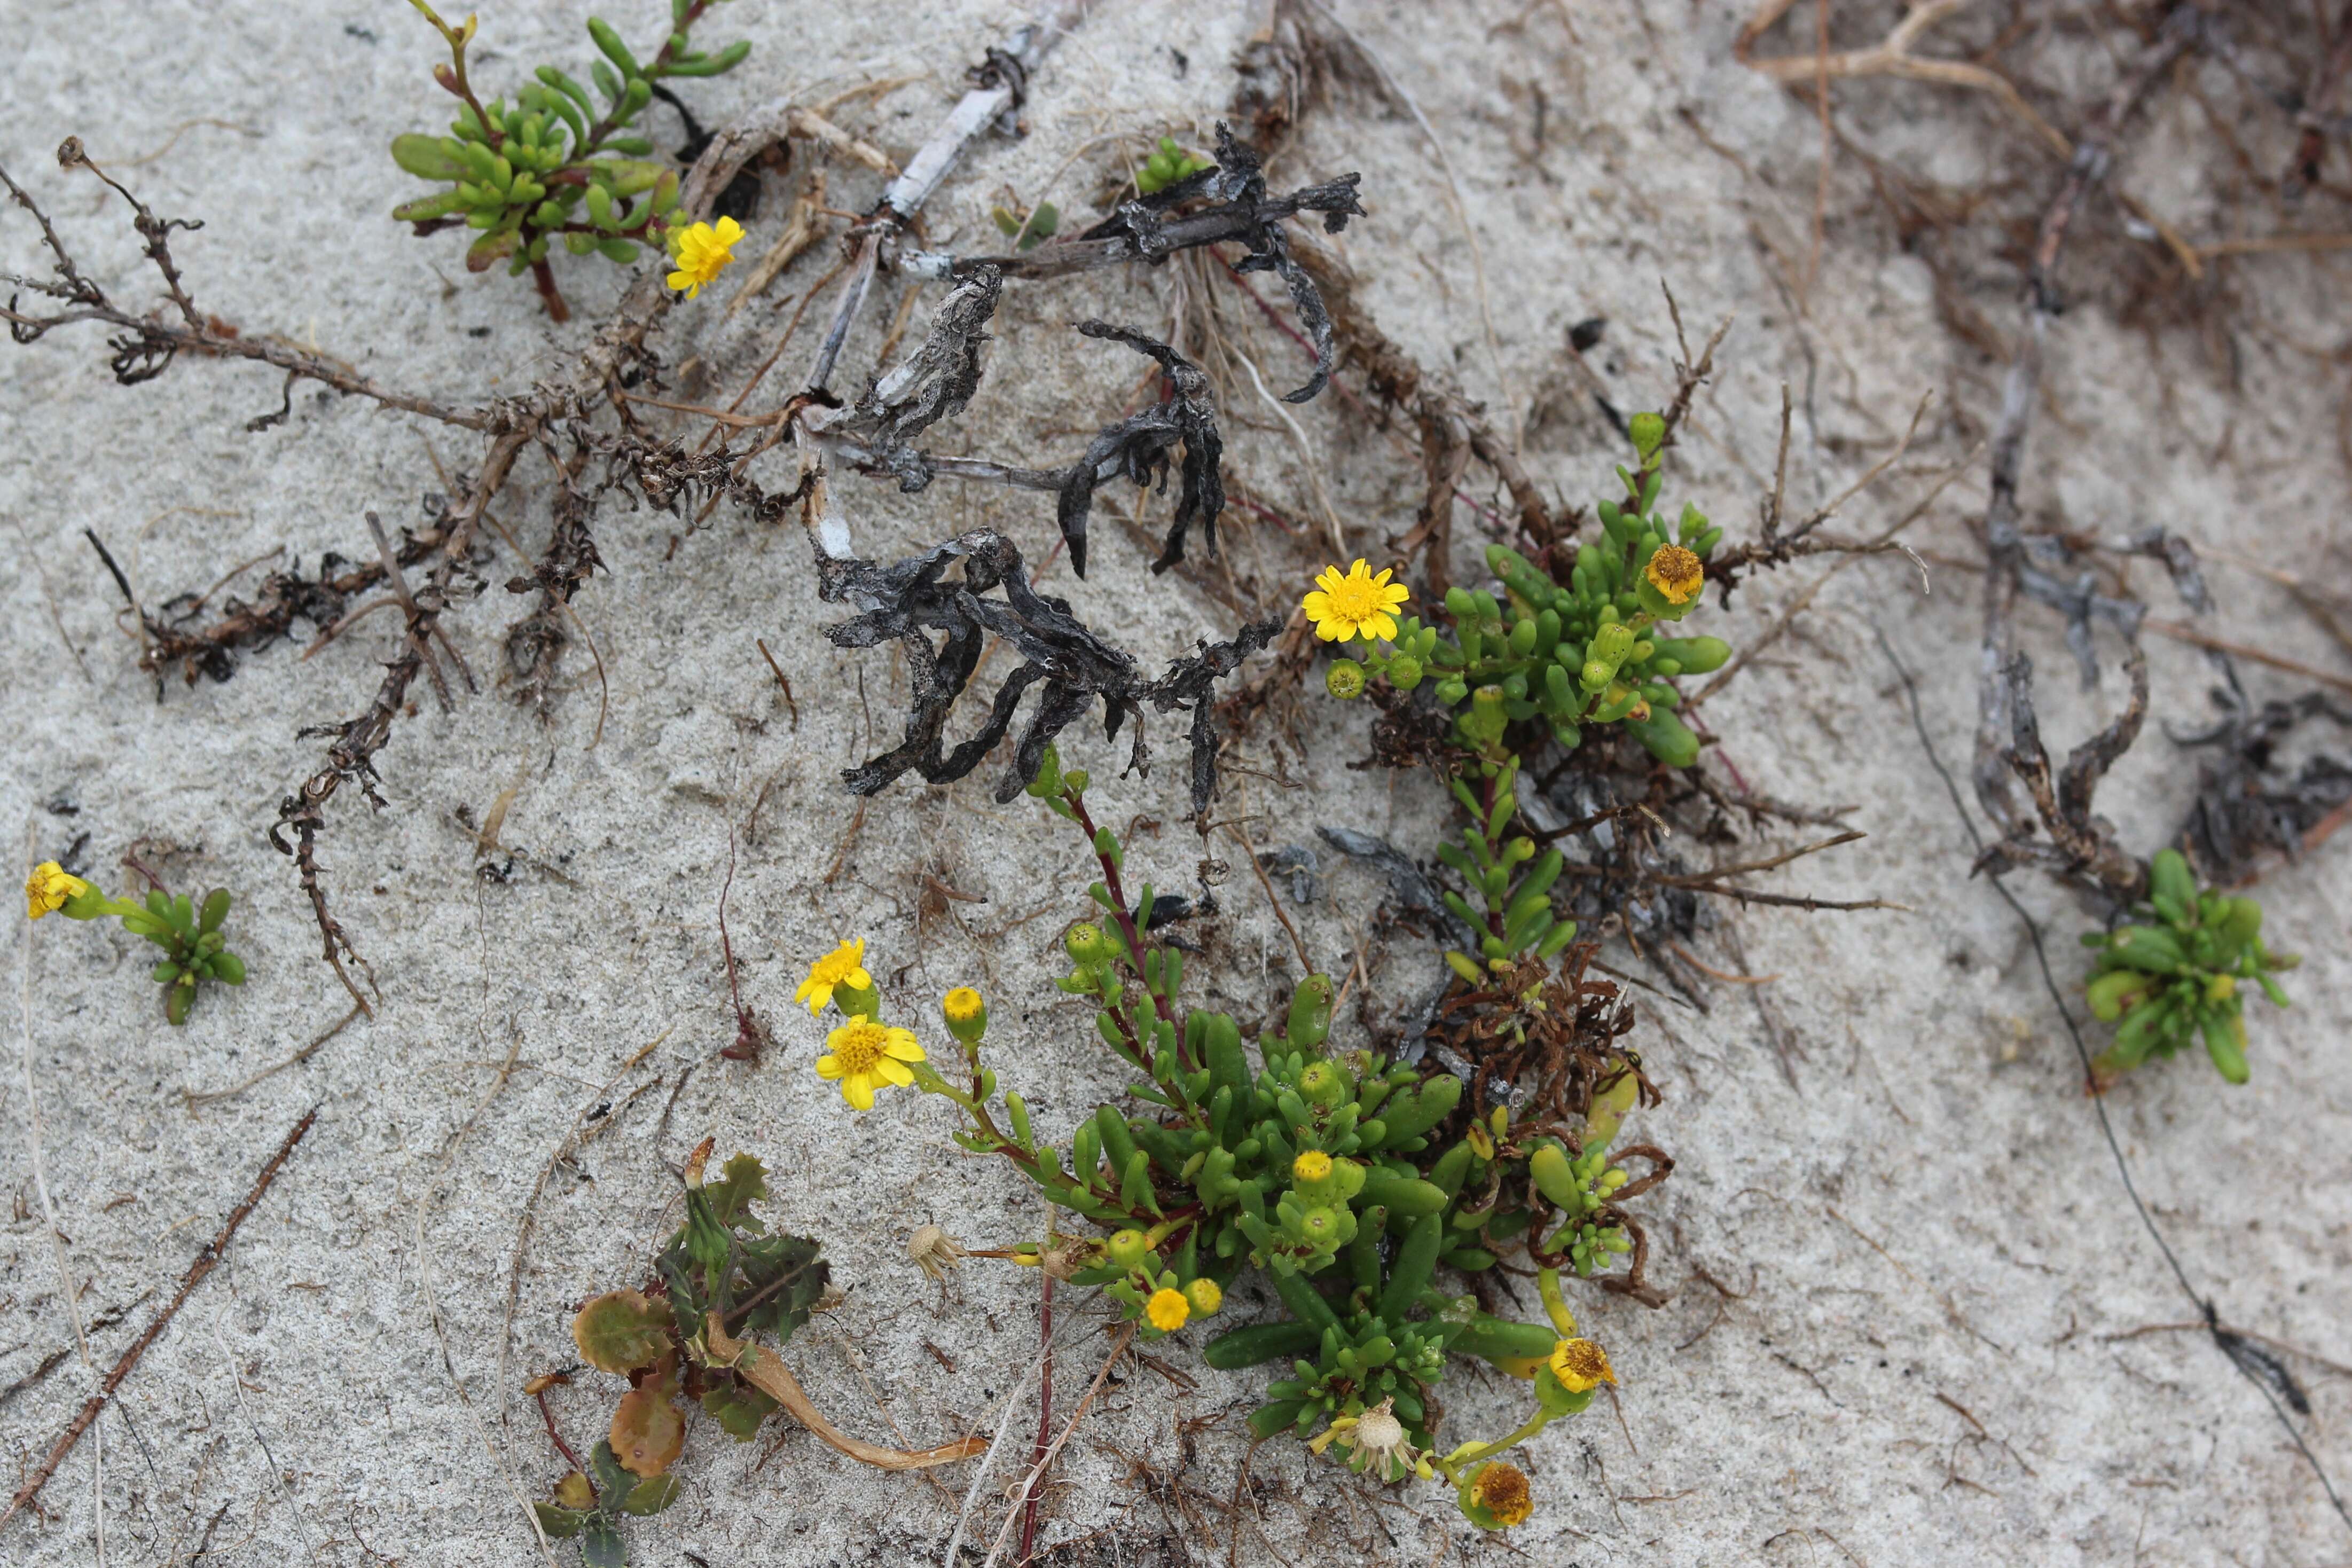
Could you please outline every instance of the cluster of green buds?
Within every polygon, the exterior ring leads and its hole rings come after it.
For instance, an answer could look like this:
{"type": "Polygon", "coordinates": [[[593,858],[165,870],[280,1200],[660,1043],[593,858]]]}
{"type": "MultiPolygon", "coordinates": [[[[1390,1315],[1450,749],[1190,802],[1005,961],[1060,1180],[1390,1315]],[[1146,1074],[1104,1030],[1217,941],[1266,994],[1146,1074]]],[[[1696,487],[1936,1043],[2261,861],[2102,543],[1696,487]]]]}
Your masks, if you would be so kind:
{"type": "Polygon", "coordinates": [[[1139,194],[1153,195],[1193,174],[1216,167],[1213,162],[1183,150],[1172,137],[1163,136],[1142,167],[1132,174],[1139,194]]]}
{"type": "Polygon", "coordinates": [[[1504,594],[1457,585],[1447,591],[1444,605],[1454,638],[1414,617],[1404,618],[1385,650],[1333,664],[1326,683],[1336,696],[1354,696],[1375,676],[1408,691],[1430,680],[1438,701],[1456,713],[1456,741],[1491,761],[1506,756],[1505,733],[1512,723],[1541,721],[1552,739],[1571,749],[1592,725],[1622,724],[1662,763],[1682,768],[1696,761],[1700,743],[1675,711],[1682,702],[1674,678],[1715,670],[1729,658],[1728,645],[1712,637],[1676,638],[1656,635],[1657,625],[1679,621],[1698,605],[1705,584],[1704,563],[1723,532],[1688,503],[1671,525],[1657,509],[1664,423],[1659,415],[1643,413],[1631,422],[1639,468],[1617,468],[1625,497],[1598,503],[1603,538],[1579,547],[1567,583],[1559,582],[1507,545],[1489,545],[1486,558],[1504,594]]]}
{"type": "MultiPolygon", "coordinates": [[[[1613,1257],[1630,1252],[1633,1244],[1622,1226],[1595,1222],[1595,1218],[1630,1179],[1629,1172],[1610,1163],[1605,1144],[1591,1144],[1580,1154],[1570,1155],[1559,1143],[1547,1142],[1534,1151],[1528,1161],[1529,1175],[1546,1198],[1559,1207],[1567,1219],[1543,1247],[1545,1252],[1568,1258],[1579,1277],[1589,1277],[1613,1257]]],[[[1633,1094],[1634,1086],[1630,1075],[1619,1080],[1624,1094],[1633,1094]]]]}
{"type": "Polygon", "coordinates": [[[119,918],[125,930],[163,948],[163,955],[152,970],[152,978],[163,987],[164,1015],[171,1025],[184,1025],[197,996],[200,981],[214,980],[230,985],[243,985],[247,973],[243,961],[226,948],[222,928],[233,903],[232,895],[225,889],[213,889],[198,905],[184,895],[172,896],[156,888],[142,903],[110,898],[92,883],[66,872],[54,861],[36,865],[26,884],[30,920],[58,912],[76,921],[119,918]]]}
{"type": "Polygon", "coordinates": [[[1446,962],[1466,984],[1486,984],[1488,967],[1510,965],[1528,954],[1548,961],[1576,938],[1577,921],[1555,918],[1549,894],[1566,862],[1556,847],[1539,854],[1532,837],[1509,832],[1517,808],[1516,788],[1520,764],[1513,755],[1501,763],[1482,761],[1451,782],[1452,792],[1471,820],[1462,828],[1462,845],[1440,844],[1437,857],[1478,893],[1486,909],[1475,912],[1464,896],[1448,890],[1443,896],[1450,911],[1479,933],[1479,958],[1454,951],[1446,952],[1446,962]]]}
{"type": "Polygon", "coordinates": [[[2167,847],[2152,862],[2148,901],[2136,910],[2142,921],[2083,935],[2082,943],[2100,953],[2087,985],[2087,1000],[2096,1018],[2117,1025],[2114,1044],[2094,1064],[2102,1076],[2120,1075],[2153,1056],[2169,1057],[2200,1037],[2215,1067],[2231,1083],[2244,1083],[2250,1077],[2242,1012],[2244,983],[2257,984],[2274,1005],[2285,1008],[2290,1001],[2272,974],[2298,965],[2298,956],[2270,954],[2260,936],[2263,913],[2258,901],[2210,889],[2200,891],[2184,856],[2167,847]]]}
{"type": "Polygon", "coordinates": [[[410,1],[444,36],[453,61],[436,69],[436,80],[460,101],[447,135],[403,134],[393,141],[392,156],[403,170],[449,185],[443,193],[399,205],[392,215],[426,233],[460,222],[478,234],[467,254],[467,269],[480,273],[503,259],[512,276],[533,269],[551,314],[560,321],[568,314],[545,264],[552,243],[581,256],[597,253],[623,265],[636,260],[640,242],[664,243],[667,220],[680,198],[677,173],[643,156],[655,150],[649,138],[630,131],[662,78],[714,76],[740,63],[750,52],[745,41],[711,55],[692,49],[689,29],[715,0],[672,0],[673,29],[656,52],[641,61],[608,23],[592,16],[587,28],[601,55],[590,70],[597,93],[554,66],[541,66],[513,100],[479,101],[467,79],[467,52],[477,29],[474,16],[453,28],[424,0],[410,1]]]}

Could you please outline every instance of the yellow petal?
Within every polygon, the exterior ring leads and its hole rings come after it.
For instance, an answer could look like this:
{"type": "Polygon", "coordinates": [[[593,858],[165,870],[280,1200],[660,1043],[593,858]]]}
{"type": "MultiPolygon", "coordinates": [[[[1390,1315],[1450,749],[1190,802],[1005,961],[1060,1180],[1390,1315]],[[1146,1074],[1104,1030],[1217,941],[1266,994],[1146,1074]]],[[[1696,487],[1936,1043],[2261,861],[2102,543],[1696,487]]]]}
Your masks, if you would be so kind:
{"type": "Polygon", "coordinates": [[[831,1080],[842,1078],[844,1069],[837,1057],[828,1054],[819,1058],[815,1065],[818,1075],[824,1079],[831,1080]]]}
{"type": "Polygon", "coordinates": [[[698,281],[692,273],[683,270],[675,270],[667,276],[667,282],[669,289],[684,290],[692,299],[698,290],[698,281]]]}
{"type": "Polygon", "coordinates": [[[1336,618],[1319,620],[1315,626],[1316,634],[1319,639],[1327,641],[1345,641],[1351,636],[1352,632],[1347,628],[1336,618]]]}
{"type": "Polygon", "coordinates": [[[845,1098],[853,1108],[862,1111],[871,1110],[875,1100],[875,1085],[869,1075],[860,1074],[844,1079],[841,1086],[845,1098]]]}
{"type": "Polygon", "coordinates": [[[908,1030],[892,1030],[892,1037],[885,1047],[886,1058],[904,1062],[924,1061],[928,1059],[925,1051],[908,1030]]]}
{"type": "Polygon", "coordinates": [[[1328,616],[1331,612],[1331,603],[1328,594],[1321,591],[1313,591],[1305,595],[1301,603],[1302,608],[1311,620],[1319,620],[1328,616]]]}
{"type": "Polygon", "coordinates": [[[1397,634],[1398,626],[1394,618],[1383,611],[1375,613],[1364,622],[1364,640],[1370,641],[1376,637],[1393,640],[1397,634]]]}
{"type": "Polygon", "coordinates": [[[863,990],[873,988],[874,983],[870,974],[864,967],[860,966],[852,969],[845,977],[847,984],[852,988],[863,990]]]}
{"type": "Polygon", "coordinates": [[[876,1063],[869,1076],[876,1076],[897,1087],[907,1087],[914,1081],[911,1070],[900,1060],[886,1056],[876,1063]]]}

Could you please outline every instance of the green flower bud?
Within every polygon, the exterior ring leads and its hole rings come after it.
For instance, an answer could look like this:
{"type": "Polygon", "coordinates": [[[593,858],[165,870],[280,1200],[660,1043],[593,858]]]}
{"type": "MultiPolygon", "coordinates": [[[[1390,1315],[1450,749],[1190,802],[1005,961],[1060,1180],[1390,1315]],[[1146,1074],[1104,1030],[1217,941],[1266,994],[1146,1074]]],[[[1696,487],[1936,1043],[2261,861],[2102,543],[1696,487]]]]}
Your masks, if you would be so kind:
{"type": "Polygon", "coordinates": [[[1100,928],[1090,922],[1085,922],[1072,928],[1065,936],[1066,951],[1074,962],[1085,967],[1093,967],[1108,961],[1112,954],[1100,928]]]}
{"type": "Polygon", "coordinates": [[[1424,677],[1424,668],[1421,659],[1408,655],[1399,655],[1391,660],[1388,671],[1389,679],[1398,689],[1410,691],[1417,688],[1424,677]]]}
{"type": "Polygon", "coordinates": [[[970,987],[957,987],[948,992],[942,999],[942,1011],[947,1026],[952,1036],[968,1047],[978,1047],[987,1027],[988,1015],[984,1000],[978,991],[970,987]]]}
{"type": "Polygon", "coordinates": [[[1355,699],[1362,694],[1366,681],[1364,668],[1355,660],[1343,658],[1333,661],[1327,671],[1327,689],[1331,696],[1344,700],[1355,699]]]}
{"type": "Polygon", "coordinates": [[[1138,1268],[1151,1253],[1146,1234],[1139,1229],[1127,1228],[1115,1233],[1105,1244],[1106,1254],[1113,1264],[1123,1269],[1138,1268]]]}
{"type": "Polygon", "coordinates": [[[1628,422],[1628,432],[1645,467],[1649,465],[1660,450],[1666,433],[1665,422],[1660,413],[1643,412],[1633,415],[1628,422]]]}

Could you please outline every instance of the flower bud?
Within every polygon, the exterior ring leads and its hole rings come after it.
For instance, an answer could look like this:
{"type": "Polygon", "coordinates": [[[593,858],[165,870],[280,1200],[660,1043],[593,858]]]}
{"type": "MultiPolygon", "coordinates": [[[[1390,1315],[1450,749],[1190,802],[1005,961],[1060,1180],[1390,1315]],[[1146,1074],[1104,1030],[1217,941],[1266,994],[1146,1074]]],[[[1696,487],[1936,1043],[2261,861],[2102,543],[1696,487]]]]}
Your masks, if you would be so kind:
{"type": "Polygon", "coordinates": [[[1424,667],[1419,658],[1407,655],[1400,655],[1391,660],[1388,672],[1391,684],[1401,690],[1411,690],[1416,689],[1424,677],[1424,667]]]}
{"type": "Polygon", "coordinates": [[[1071,929],[1065,936],[1066,951],[1074,963],[1088,967],[1098,965],[1109,958],[1110,951],[1100,928],[1090,922],[1084,922],[1071,929]]]}
{"type": "Polygon", "coordinates": [[[1192,1316],[1204,1318],[1214,1315],[1222,1307],[1223,1297],[1222,1289],[1214,1280],[1202,1278],[1194,1280],[1184,1288],[1183,1292],[1190,1305],[1192,1316]]]}
{"type": "Polygon", "coordinates": [[[1327,671],[1327,689],[1331,696],[1343,700],[1353,700],[1362,694],[1366,681],[1364,668],[1355,660],[1343,658],[1333,661],[1327,671]]]}
{"type": "Polygon", "coordinates": [[[1457,1490],[1457,1503],[1465,1517],[1482,1529],[1494,1530],[1522,1524],[1532,1513],[1532,1499],[1527,1476],[1507,1461],[1496,1460],[1477,1467],[1465,1477],[1457,1490]]]}
{"type": "Polygon", "coordinates": [[[1105,1244],[1106,1254],[1114,1265],[1123,1269],[1132,1269],[1139,1266],[1150,1252],[1147,1236],[1141,1231],[1131,1227],[1116,1232],[1105,1244]]]}
{"type": "Polygon", "coordinates": [[[967,985],[950,990],[942,999],[942,1012],[948,1029],[959,1040],[968,1047],[978,1047],[989,1022],[986,1006],[980,993],[967,985]]]}

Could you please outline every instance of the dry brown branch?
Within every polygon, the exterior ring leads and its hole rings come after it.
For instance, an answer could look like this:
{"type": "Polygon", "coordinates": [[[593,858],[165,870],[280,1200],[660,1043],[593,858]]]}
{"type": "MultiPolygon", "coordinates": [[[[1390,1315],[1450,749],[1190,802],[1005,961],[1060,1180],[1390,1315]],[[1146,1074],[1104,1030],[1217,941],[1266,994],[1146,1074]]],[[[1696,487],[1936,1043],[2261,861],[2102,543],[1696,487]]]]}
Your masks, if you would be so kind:
{"type": "MultiPolygon", "coordinates": [[[[1979,721],[1971,777],[1979,801],[2004,843],[2022,845],[2032,829],[2007,751],[2032,717],[2018,713],[2011,668],[2014,651],[2013,610],[2022,584],[2026,556],[2018,495],[2025,439],[2039,395],[2042,357],[2050,325],[2060,309],[2055,274],[2070,225],[2086,195],[2110,170],[2113,140],[2153,87],[2198,40],[2203,23],[2194,5],[2175,5],[2157,38],[2119,79],[2088,124],[2039,226],[2025,282],[2024,325],[2004,386],[2000,416],[1990,443],[1990,498],[1984,523],[1989,559],[1985,580],[1979,673],[1979,721]]],[[[2088,829],[2077,822],[2069,830],[2078,838],[2088,829]]]]}
{"type": "Polygon", "coordinates": [[[240,1226],[264,1196],[295,1149],[315,1122],[318,1110],[314,1107],[301,1117],[264,1165],[242,1201],[230,1211],[218,1233],[184,1270],[173,1296],[121,1356],[50,1448],[46,1458],[19,1487],[5,1512],[0,1512],[0,1527],[32,1501],[136,1366],[145,1352],[163,1332],[195,1289],[218,1264],[240,1226]]]}
{"type": "Polygon", "coordinates": [[[1795,0],[1765,0],[1742,28],[1733,47],[1736,59],[1780,84],[1795,87],[1825,83],[1828,79],[1891,76],[1990,93],[2062,158],[2074,151],[2066,137],[2031,108],[2006,78],[1985,67],[1919,55],[1913,51],[1930,29],[1969,5],[1971,0],[1916,0],[1905,16],[1880,42],[1865,49],[1760,58],[1753,53],[1756,44],[1791,7],[1795,0]]]}

